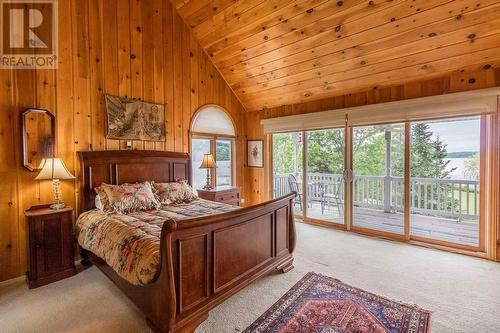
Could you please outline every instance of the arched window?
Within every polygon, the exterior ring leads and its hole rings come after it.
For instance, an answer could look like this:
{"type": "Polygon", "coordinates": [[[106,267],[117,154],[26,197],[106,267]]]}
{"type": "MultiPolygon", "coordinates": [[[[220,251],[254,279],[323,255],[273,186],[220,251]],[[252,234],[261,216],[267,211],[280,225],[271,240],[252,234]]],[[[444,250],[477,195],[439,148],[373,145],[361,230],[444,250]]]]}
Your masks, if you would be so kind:
{"type": "Polygon", "coordinates": [[[206,183],[206,169],[200,169],[204,154],[212,153],[218,167],[210,170],[212,186],[233,185],[234,161],[234,141],[236,136],[234,127],[231,119],[224,109],[215,105],[209,105],[203,107],[195,113],[191,126],[191,150],[193,183],[193,187],[197,189],[202,188],[206,183]]]}

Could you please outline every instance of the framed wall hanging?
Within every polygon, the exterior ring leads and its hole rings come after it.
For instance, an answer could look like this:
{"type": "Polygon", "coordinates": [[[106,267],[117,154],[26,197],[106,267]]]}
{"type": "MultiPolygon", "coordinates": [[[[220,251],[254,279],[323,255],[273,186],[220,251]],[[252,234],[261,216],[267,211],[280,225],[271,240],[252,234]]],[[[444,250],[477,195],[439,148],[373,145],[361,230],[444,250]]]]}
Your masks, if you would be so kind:
{"type": "Polygon", "coordinates": [[[166,141],[165,113],[165,106],[161,104],[157,104],[115,96],[107,95],[105,96],[107,116],[107,139],[133,140],[152,141],[166,141]]]}
{"type": "Polygon", "coordinates": [[[247,165],[248,167],[252,167],[263,168],[264,166],[264,141],[262,140],[248,140],[247,143],[247,165]]]}

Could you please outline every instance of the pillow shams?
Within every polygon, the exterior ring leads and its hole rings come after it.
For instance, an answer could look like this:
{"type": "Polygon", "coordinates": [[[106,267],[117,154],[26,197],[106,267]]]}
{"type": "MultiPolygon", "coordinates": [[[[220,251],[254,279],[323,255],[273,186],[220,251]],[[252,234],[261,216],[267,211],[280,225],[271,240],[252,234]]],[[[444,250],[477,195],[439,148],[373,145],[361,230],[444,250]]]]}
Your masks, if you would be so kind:
{"type": "Polygon", "coordinates": [[[144,210],[153,210],[158,209],[161,205],[157,198],[155,197],[151,183],[147,182],[142,183],[114,185],[103,184],[95,190],[98,194],[104,211],[109,211],[124,214],[144,210]],[[103,193],[105,193],[105,198],[103,201],[103,193]]]}
{"type": "Polygon", "coordinates": [[[198,198],[189,184],[184,181],[178,181],[180,182],[162,183],[153,183],[154,190],[160,202],[164,205],[185,203],[186,202],[190,202],[198,198]]]}

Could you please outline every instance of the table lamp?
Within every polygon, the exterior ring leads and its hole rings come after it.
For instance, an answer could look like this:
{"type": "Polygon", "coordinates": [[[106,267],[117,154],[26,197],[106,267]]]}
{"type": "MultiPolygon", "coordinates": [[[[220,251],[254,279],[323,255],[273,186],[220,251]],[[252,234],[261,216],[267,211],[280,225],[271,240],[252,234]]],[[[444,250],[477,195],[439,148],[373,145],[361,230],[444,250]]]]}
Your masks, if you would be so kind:
{"type": "Polygon", "coordinates": [[[69,171],[66,167],[63,162],[60,158],[45,158],[41,164],[41,171],[34,180],[53,180],[55,203],[50,206],[50,208],[55,210],[60,209],[66,207],[65,203],[61,200],[62,196],[60,186],[60,180],[71,179],[75,178],[69,171]]]}
{"type": "Polygon", "coordinates": [[[209,190],[213,189],[213,187],[210,183],[210,169],[213,168],[217,167],[214,158],[212,154],[208,153],[209,154],[204,154],[204,156],[201,164],[199,168],[202,169],[207,169],[207,182],[203,189],[209,190]]]}

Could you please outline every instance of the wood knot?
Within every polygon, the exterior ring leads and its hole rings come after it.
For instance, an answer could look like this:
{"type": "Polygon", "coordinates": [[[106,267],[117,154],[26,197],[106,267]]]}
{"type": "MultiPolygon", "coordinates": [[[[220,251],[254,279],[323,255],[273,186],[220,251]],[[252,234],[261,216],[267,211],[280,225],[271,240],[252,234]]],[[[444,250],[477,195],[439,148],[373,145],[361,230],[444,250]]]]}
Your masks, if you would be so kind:
{"type": "Polygon", "coordinates": [[[428,37],[435,37],[437,34],[434,32],[432,32],[428,34],[428,37]]]}
{"type": "Polygon", "coordinates": [[[360,61],[361,66],[362,65],[365,65],[367,62],[364,60],[360,61]]]}
{"type": "Polygon", "coordinates": [[[337,6],[339,6],[339,7],[343,5],[343,1],[337,1],[337,6]]]}
{"type": "Polygon", "coordinates": [[[130,59],[136,59],[136,55],[134,54],[130,54],[130,59]]]}
{"type": "Polygon", "coordinates": [[[489,64],[485,64],[483,67],[483,69],[490,69],[491,67],[491,65],[489,64]]]}
{"type": "Polygon", "coordinates": [[[476,82],[475,78],[470,78],[468,81],[469,84],[474,84],[476,82]]]}
{"type": "Polygon", "coordinates": [[[336,31],[334,32],[339,32],[341,29],[341,25],[337,25],[334,30],[336,31]]]}
{"type": "Polygon", "coordinates": [[[472,40],[476,38],[476,35],[474,34],[470,34],[466,37],[471,40],[472,40]]]}
{"type": "Polygon", "coordinates": [[[141,32],[141,28],[142,27],[138,26],[136,27],[136,31],[140,33],[141,32]]]}
{"type": "Polygon", "coordinates": [[[313,12],[313,8],[311,8],[307,10],[307,11],[305,12],[309,14],[313,12]]]}

